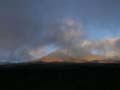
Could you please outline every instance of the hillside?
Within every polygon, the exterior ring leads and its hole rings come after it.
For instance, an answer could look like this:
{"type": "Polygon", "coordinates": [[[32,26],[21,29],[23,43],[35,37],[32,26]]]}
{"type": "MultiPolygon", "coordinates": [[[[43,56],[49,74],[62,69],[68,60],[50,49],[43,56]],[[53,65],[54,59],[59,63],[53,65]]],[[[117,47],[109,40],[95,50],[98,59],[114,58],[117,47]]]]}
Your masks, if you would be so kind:
{"type": "Polygon", "coordinates": [[[104,60],[106,59],[102,57],[97,55],[90,55],[86,56],[81,58],[81,59],[89,62],[93,61],[97,61],[95,60],[99,61],[104,60]]]}
{"type": "Polygon", "coordinates": [[[58,57],[48,56],[35,60],[35,62],[39,62],[40,60],[40,62],[53,63],[59,63],[63,62],[72,63],[113,63],[118,62],[120,61],[111,60],[107,60],[104,58],[100,56],[94,55],[87,55],[89,56],[79,57],[58,57]]]}

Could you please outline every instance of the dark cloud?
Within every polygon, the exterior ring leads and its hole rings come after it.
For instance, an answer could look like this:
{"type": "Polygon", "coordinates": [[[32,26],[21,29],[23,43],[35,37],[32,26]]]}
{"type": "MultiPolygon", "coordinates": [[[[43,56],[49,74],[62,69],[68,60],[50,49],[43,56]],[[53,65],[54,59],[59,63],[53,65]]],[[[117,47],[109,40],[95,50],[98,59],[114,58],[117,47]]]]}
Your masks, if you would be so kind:
{"type": "MultiPolygon", "coordinates": [[[[88,21],[92,22],[92,24],[96,23],[98,28],[105,27],[103,28],[109,29],[110,32],[118,31],[119,25],[119,20],[120,16],[119,9],[119,0],[67,0],[18,0],[0,0],[0,53],[5,52],[6,52],[6,55],[0,54],[3,56],[11,58],[16,58],[24,59],[19,57],[24,56],[20,53],[23,53],[25,51],[24,55],[26,60],[26,58],[30,59],[31,57],[28,55],[29,51],[33,51],[37,48],[46,47],[52,44],[58,47],[63,49],[65,48],[69,48],[75,53],[76,51],[76,55],[80,55],[82,53],[89,53],[90,51],[89,47],[86,49],[81,46],[83,42],[86,37],[84,34],[87,30],[88,29],[83,29],[84,23],[86,26],[90,23],[88,21]],[[67,23],[63,21],[68,20],[67,23]]],[[[116,42],[116,47],[119,47],[119,42],[120,41],[116,42]]],[[[97,46],[98,48],[102,46],[97,46]]]]}

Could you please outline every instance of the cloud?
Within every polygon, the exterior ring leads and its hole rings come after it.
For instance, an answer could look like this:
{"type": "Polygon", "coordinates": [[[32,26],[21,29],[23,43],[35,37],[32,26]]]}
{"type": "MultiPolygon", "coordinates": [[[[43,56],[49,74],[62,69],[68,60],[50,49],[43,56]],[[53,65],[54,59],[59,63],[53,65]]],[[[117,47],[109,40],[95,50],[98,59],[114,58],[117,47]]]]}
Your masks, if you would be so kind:
{"type": "Polygon", "coordinates": [[[115,38],[110,37],[112,38],[107,38],[95,41],[90,40],[88,41],[84,41],[82,45],[82,47],[85,48],[83,49],[88,51],[91,52],[96,50],[97,51],[96,54],[100,55],[107,58],[113,58],[120,57],[120,48],[119,50],[120,46],[120,37],[113,37],[115,38]]]}
{"type": "MultiPolygon", "coordinates": [[[[50,24],[48,27],[48,29],[45,33],[44,31],[43,41],[44,39],[43,43],[47,42],[46,43],[46,45],[45,43],[43,47],[42,48],[39,44],[38,46],[39,47],[34,50],[34,48],[32,52],[31,50],[32,53],[30,54],[34,57],[39,56],[39,57],[47,55],[49,51],[50,50],[46,49],[46,46],[50,48],[51,43],[53,46],[54,44],[54,48],[56,47],[63,52],[67,50],[70,51],[72,51],[71,54],[73,57],[73,53],[77,55],[78,54],[74,52],[78,52],[77,46],[76,48],[77,43],[81,43],[82,39],[81,37],[83,32],[81,23],[78,21],[72,18],[65,18],[67,19],[64,19],[60,22],[56,22],[51,24],[53,25],[50,24]],[[65,50],[62,50],[63,49],[65,50]]],[[[53,51],[56,51],[56,49],[53,49],[53,51]]]]}
{"type": "Polygon", "coordinates": [[[54,52],[53,55],[54,56],[60,56],[58,55],[66,57],[65,56],[77,57],[86,56],[92,54],[99,55],[107,59],[112,58],[110,59],[115,59],[120,58],[120,37],[108,37],[110,38],[106,38],[99,40],[96,41],[92,40],[82,39],[80,43],[80,41],[78,41],[71,46],[73,47],[65,47],[59,50],[54,52]]]}
{"type": "MultiPolygon", "coordinates": [[[[42,1],[43,5],[38,5],[45,8],[39,8],[35,6],[31,7],[32,3],[33,2],[29,0],[28,4],[27,1],[6,0],[1,0],[3,1],[0,1],[1,8],[0,9],[0,57],[9,58],[8,62],[9,61],[14,61],[15,59],[17,63],[18,62],[26,60],[28,61],[35,58],[40,58],[56,50],[56,48],[63,51],[64,53],[67,49],[69,53],[70,56],[81,56],[90,54],[93,51],[97,49],[98,55],[100,51],[103,55],[111,56],[111,52],[113,56],[119,56],[120,40],[119,38],[110,38],[103,40],[97,41],[87,40],[85,36],[85,31],[84,27],[83,22],[73,18],[69,17],[64,17],[68,15],[66,14],[67,15],[62,14],[68,11],[73,12],[76,14],[70,16],[76,16],[77,12],[79,11],[78,6],[82,6],[83,5],[73,4],[68,1],[65,3],[63,5],[64,6],[69,2],[70,6],[70,10],[66,8],[60,8],[62,5],[58,5],[60,4],[54,0],[58,6],[57,10],[56,11],[53,7],[53,3],[51,1],[45,2],[42,1]],[[74,7],[77,11],[76,12],[73,8],[74,7]],[[40,14],[37,14],[39,10],[40,14]],[[34,13],[36,15],[34,15],[30,13],[34,13]],[[52,48],[52,51],[50,49],[48,48],[52,48]],[[58,14],[60,14],[61,18],[58,14]],[[71,6],[72,4],[73,6],[72,5],[72,9],[71,6]],[[50,13],[53,12],[53,14],[50,13]],[[47,12],[45,11],[48,10],[47,12]]],[[[77,4],[77,0],[76,0],[76,2],[77,4]]]]}
{"type": "MultiPolygon", "coordinates": [[[[27,51],[26,48],[24,48],[22,49],[23,46],[21,47],[21,53],[25,51],[24,55],[22,55],[19,53],[16,55],[13,56],[18,56],[19,60],[18,62],[19,62],[21,58],[24,62],[24,60],[29,60],[27,61],[33,60],[39,58],[43,58],[41,57],[46,56],[50,54],[51,53],[56,52],[58,49],[57,53],[58,52],[64,55],[60,55],[61,56],[66,56],[77,57],[84,56],[92,54],[95,54],[100,55],[107,58],[112,58],[119,57],[120,49],[119,51],[120,45],[120,39],[119,37],[115,38],[105,38],[100,40],[94,41],[96,40],[88,40],[87,38],[83,38],[85,34],[84,31],[83,26],[81,22],[76,20],[72,18],[65,18],[60,21],[58,22],[51,21],[51,23],[49,23],[46,29],[47,30],[41,30],[42,33],[39,33],[36,39],[32,39],[36,41],[34,43],[27,51]]],[[[15,52],[19,52],[19,50],[17,49],[15,49],[15,52]]],[[[59,56],[59,55],[58,55],[54,53],[55,56],[59,56]]],[[[25,47],[29,46],[31,45],[28,45],[25,47]]]]}
{"type": "Polygon", "coordinates": [[[30,61],[34,59],[43,57],[56,50],[57,49],[70,49],[70,51],[75,51],[71,53],[74,53],[78,51],[78,50],[75,45],[77,44],[75,43],[79,43],[82,41],[83,29],[81,22],[76,20],[73,18],[65,18],[60,20],[62,21],[55,22],[57,21],[52,21],[47,24],[46,24],[44,28],[39,27],[37,25],[33,24],[32,26],[32,24],[34,21],[31,20],[33,19],[27,18],[23,13],[22,17],[18,18],[16,22],[18,23],[17,26],[12,26],[16,23],[14,23],[11,25],[7,24],[7,23],[6,19],[0,22],[6,21],[5,22],[5,27],[11,26],[13,28],[8,28],[8,29],[2,28],[0,32],[6,35],[1,36],[0,43],[1,41],[0,48],[3,49],[6,53],[7,55],[8,51],[10,53],[6,56],[4,57],[9,57],[9,60],[7,61],[13,62],[17,62],[30,61]],[[38,27],[38,28],[37,29],[32,27],[38,27]],[[11,32],[8,32],[9,29],[11,32]],[[51,51],[50,49],[51,47],[51,51]]]}
{"type": "Polygon", "coordinates": [[[29,51],[29,55],[33,58],[30,60],[33,60],[44,57],[45,56],[46,56],[51,53],[58,49],[58,48],[53,45],[51,45],[47,46],[39,47],[35,49],[29,51]]]}
{"type": "Polygon", "coordinates": [[[104,50],[106,57],[110,58],[109,57],[111,58],[120,57],[120,48],[119,50],[120,46],[119,43],[120,45],[120,38],[118,37],[115,38],[111,38],[104,40],[103,40],[102,44],[104,48],[104,50]]]}

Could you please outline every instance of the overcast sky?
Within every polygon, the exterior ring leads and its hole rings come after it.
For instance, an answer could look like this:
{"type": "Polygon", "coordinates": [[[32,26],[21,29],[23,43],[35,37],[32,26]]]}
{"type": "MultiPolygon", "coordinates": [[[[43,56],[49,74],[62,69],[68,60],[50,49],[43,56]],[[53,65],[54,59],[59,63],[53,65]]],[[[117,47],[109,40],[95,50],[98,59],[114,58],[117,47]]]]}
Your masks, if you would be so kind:
{"type": "Polygon", "coordinates": [[[96,40],[108,37],[119,37],[120,33],[120,0],[0,0],[0,50],[1,56],[3,53],[1,52],[5,51],[6,53],[7,54],[13,50],[15,50],[18,48],[25,46],[32,48],[42,46],[42,47],[53,43],[56,43],[54,35],[55,34],[59,34],[54,31],[53,37],[52,35],[51,37],[47,32],[49,32],[49,26],[53,24],[61,23],[62,21],[63,20],[67,18],[71,18],[78,21],[82,23],[83,29],[84,27],[83,32],[85,32],[87,38],[91,40],[96,40]]]}

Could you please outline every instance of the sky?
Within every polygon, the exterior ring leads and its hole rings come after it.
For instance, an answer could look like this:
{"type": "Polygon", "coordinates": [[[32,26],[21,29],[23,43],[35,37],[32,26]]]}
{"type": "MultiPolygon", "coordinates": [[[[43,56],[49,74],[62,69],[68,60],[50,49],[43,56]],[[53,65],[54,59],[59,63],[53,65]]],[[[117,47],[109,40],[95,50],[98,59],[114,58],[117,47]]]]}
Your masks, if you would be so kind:
{"type": "MultiPolygon", "coordinates": [[[[18,0],[0,0],[0,57],[11,59],[7,61],[13,62],[12,61],[13,57],[16,61],[21,61],[22,58],[24,60],[23,61],[27,59],[31,59],[32,56],[35,57],[42,56],[40,52],[35,55],[35,53],[31,56],[31,52],[36,52],[36,49],[41,51],[42,52],[41,48],[45,48],[46,52],[42,53],[42,54],[46,54],[45,55],[51,51],[53,52],[54,50],[67,48],[66,43],[67,41],[70,45],[72,42],[70,41],[77,41],[73,43],[76,45],[70,46],[71,49],[71,47],[75,47],[73,51],[77,52],[76,50],[76,46],[81,46],[78,48],[81,48],[82,43],[87,42],[91,43],[95,43],[97,41],[101,44],[103,45],[103,43],[106,39],[109,41],[113,40],[116,44],[115,40],[120,40],[115,38],[119,38],[120,34],[120,2],[119,0],[18,0]],[[26,52],[24,55],[29,57],[21,58],[20,53],[23,53],[25,50],[26,52]],[[65,33],[66,31],[68,34],[68,37],[64,37],[65,33]],[[78,32],[80,31],[79,35],[76,35],[76,32],[78,32]],[[68,33],[72,31],[73,34],[68,33]],[[99,42],[102,41],[102,43],[99,42]],[[20,57],[15,57],[18,56],[20,57]]],[[[87,50],[79,49],[81,55],[81,51],[87,51],[87,53],[90,49],[87,50]]],[[[120,48],[114,45],[115,46],[111,46],[111,48],[115,47],[120,48]]],[[[91,47],[91,44],[87,45],[87,46],[91,47]]],[[[116,52],[116,49],[112,50],[112,51],[116,52]]],[[[93,47],[97,47],[99,46],[95,46],[93,47]]]]}
{"type": "Polygon", "coordinates": [[[30,6],[32,6],[33,10],[30,10],[32,8],[29,8],[31,14],[32,12],[33,17],[37,18],[37,20],[41,19],[44,21],[41,23],[45,22],[45,23],[50,21],[52,20],[56,20],[58,19],[70,17],[81,20],[84,24],[87,31],[89,35],[89,38],[94,39],[99,39],[106,36],[113,36],[115,37],[120,35],[119,33],[120,33],[119,29],[120,27],[119,23],[120,19],[120,11],[119,13],[120,5],[119,6],[120,1],[118,0],[83,0],[48,0],[50,1],[46,0],[42,1],[37,0],[35,1],[30,1],[34,4],[30,6]],[[98,33],[100,34],[95,34],[98,33]]]}
{"type": "MultiPolygon", "coordinates": [[[[34,11],[34,15],[38,14],[38,18],[41,14],[42,17],[41,13],[42,13],[44,18],[48,20],[53,19],[53,20],[57,18],[72,17],[74,18],[79,17],[82,21],[83,19],[83,23],[85,23],[85,27],[86,27],[88,32],[93,35],[89,35],[92,37],[92,36],[96,36],[97,38],[101,38],[104,32],[109,35],[111,35],[117,32],[117,29],[119,32],[119,26],[120,28],[119,21],[120,15],[119,10],[120,6],[119,5],[120,1],[118,0],[90,0],[92,1],[86,0],[49,0],[51,1],[46,0],[42,2],[44,3],[40,3],[40,1],[38,1],[38,6],[35,7],[38,8],[34,11]],[[101,32],[100,35],[95,35],[94,32],[101,32]],[[39,8],[43,7],[42,10],[39,8]],[[48,14],[49,12],[49,16],[48,14]]],[[[34,5],[33,6],[34,8],[34,5]]]]}

